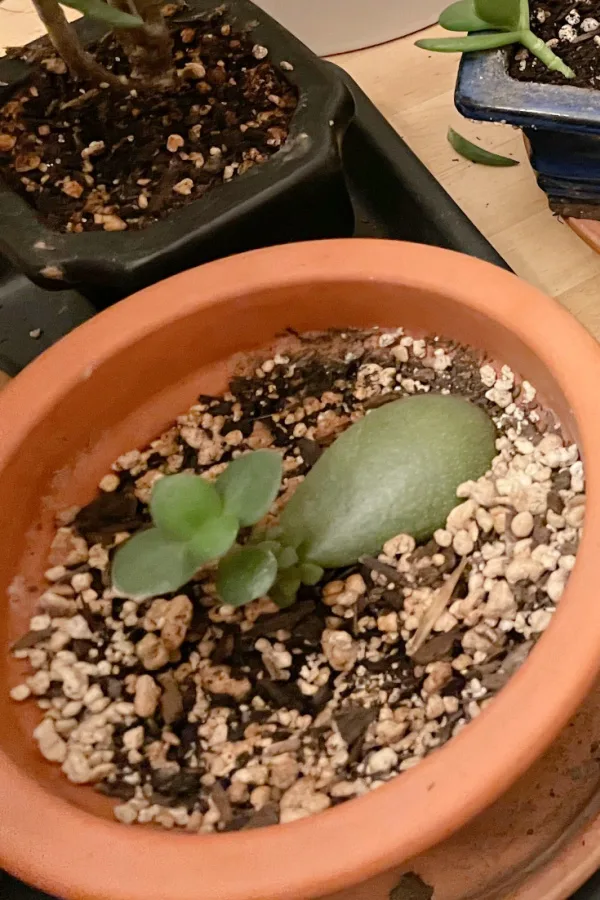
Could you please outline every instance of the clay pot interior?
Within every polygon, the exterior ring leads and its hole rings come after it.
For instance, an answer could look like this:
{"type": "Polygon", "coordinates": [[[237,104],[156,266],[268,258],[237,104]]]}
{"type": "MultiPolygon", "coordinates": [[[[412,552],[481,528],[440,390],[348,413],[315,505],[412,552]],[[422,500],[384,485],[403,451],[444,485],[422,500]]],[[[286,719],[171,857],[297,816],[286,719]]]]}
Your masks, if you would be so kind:
{"type": "MultiPolygon", "coordinates": [[[[415,276],[416,264],[403,286],[366,265],[362,275],[329,277],[321,265],[317,282],[298,265],[288,274],[284,258],[267,265],[265,252],[245,256],[249,267],[263,255],[262,278],[255,277],[247,288],[238,256],[231,278],[226,272],[227,261],[212,264],[208,290],[204,269],[189,271],[148,289],[81,327],[38,361],[4,391],[11,431],[0,417],[0,475],[0,532],[4,538],[0,554],[0,595],[7,602],[0,623],[0,749],[28,781],[35,780],[44,810],[49,812],[48,795],[95,816],[112,820],[111,802],[89,788],[71,785],[57,767],[42,759],[30,735],[37,719],[34,704],[17,705],[9,700],[6,687],[19,683],[27,666],[10,658],[9,646],[26,628],[39,596],[56,510],[89,502],[99,481],[118,454],[148,442],[202,393],[218,393],[226,387],[228,358],[233,354],[267,344],[289,326],[300,332],[333,327],[402,326],[412,333],[439,333],[483,350],[490,358],[507,364],[535,385],[544,402],[554,410],[573,439],[579,437],[571,400],[541,359],[517,334],[495,320],[491,312],[458,302],[459,290],[426,287],[427,275],[415,276]],[[19,414],[19,391],[37,391],[19,414]],[[65,367],[55,375],[61,357],[65,367]]],[[[449,284],[465,282],[461,256],[407,245],[397,253],[414,254],[427,266],[432,253],[442,264],[449,284]]],[[[466,789],[461,818],[451,827],[441,821],[434,836],[438,841],[479,811],[487,800],[466,789]]],[[[525,748],[512,773],[490,785],[488,802],[500,794],[526,766],[531,748],[525,748]]],[[[280,891],[285,898],[315,897],[337,890],[350,875],[337,873],[321,893],[315,884],[305,893],[280,891]]],[[[142,857],[158,846],[145,829],[132,829],[142,857]]],[[[404,858],[425,849],[422,835],[416,833],[404,858]]],[[[123,827],[110,822],[97,835],[114,838],[123,827]]],[[[105,897],[124,897],[110,875],[105,897]]],[[[17,874],[27,877],[26,848],[16,864],[17,874]]],[[[504,274],[493,289],[500,298],[511,278],[504,274]]],[[[305,820],[290,826],[306,837],[312,825],[305,820]]],[[[162,835],[160,840],[188,842],[208,839],[162,835]]],[[[573,707],[557,715],[556,732],[572,711],[573,707]]],[[[176,896],[159,888],[147,900],[176,896]]],[[[521,298],[515,292],[513,318],[518,321],[521,298]]],[[[246,897],[240,889],[220,895],[225,899],[246,897]]],[[[383,867],[379,859],[362,877],[373,875],[383,867]]],[[[482,279],[491,266],[473,262],[482,279]]],[[[252,898],[259,897],[260,878],[253,889],[252,898]]],[[[361,806],[361,799],[343,807],[361,806]]],[[[280,254],[295,252],[281,247],[280,254]]],[[[335,250],[338,269],[341,254],[335,250]]]]}
{"type": "MultiPolygon", "coordinates": [[[[159,332],[147,334],[95,368],[91,362],[89,376],[73,386],[45,420],[29,433],[27,441],[0,479],[0,494],[7,497],[11,487],[28,472],[28,491],[11,510],[11,523],[3,532],[11,537],[0,575],[0,591],[11,596],[9,615],[1,620],[0,680],[14,684],[26,669],[18,660],[7,663],[6,647],[25,631],[43,584],[39,576],[45,570],[55,511],[92,500],[99,479],[118,454],[152,439],[200,393],[218,393],[227,386],[227,360],[233,353],[265,345],[291,324],[298,332],[332,327],[401,326],[412,332],[448,334],[461,342],[485,349],[489,355],[526,374],[572,434],[576,428],[561,391],[540,362],[514,335],[448,299],[417,290],[398,293],[397,287],[371,282],[321,284],[317,292],[310,283],[239,298],[227,316],[227,332],[222,328],[222,310],[216,305],[176,321],[159,332]],[[24,579],[23,589],[12,580],[18,571],[24,579]],[[81,413],[93,410],[93,417],[81,413]]],[[[30,736],[37,718],[33,704],[17,705],[2,698],[3,750],[29,769],[47,789],[96,814],[110,816],[111,802],[89,790],[68,783],[58,768],[42,760],[30,736]]]]}

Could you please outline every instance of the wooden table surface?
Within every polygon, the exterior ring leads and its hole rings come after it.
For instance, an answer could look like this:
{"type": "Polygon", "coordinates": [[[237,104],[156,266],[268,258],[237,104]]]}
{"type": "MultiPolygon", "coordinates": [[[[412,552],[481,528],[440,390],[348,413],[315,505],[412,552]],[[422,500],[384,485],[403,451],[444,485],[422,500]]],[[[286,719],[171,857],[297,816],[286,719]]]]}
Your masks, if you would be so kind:
{"type": "MultiPolygon", "coordinates": [[[[518,274],[556,298],[569,309],[600,339],[600,258],[550,213],[527,162],[520,132],[507,126],[468,123],[455,111],[452,98],[458,58],[455,54],[430,54],[414,47],[414,35],[385,45],[336,57],[335,61],[345,68],[464,210],[518,274]],[[477,166],[458,158],[445,139],[449,124],[473,140],[478,137],[487,148],[521,159],[521,165],[506,169],[477,166]]],[[[3,0],[0,4],[0,46],[20,45],[38,36],[41,30],[30,0],[3,0]]],[[[425,33],[436,34],[435,27],[425,33]]]]}

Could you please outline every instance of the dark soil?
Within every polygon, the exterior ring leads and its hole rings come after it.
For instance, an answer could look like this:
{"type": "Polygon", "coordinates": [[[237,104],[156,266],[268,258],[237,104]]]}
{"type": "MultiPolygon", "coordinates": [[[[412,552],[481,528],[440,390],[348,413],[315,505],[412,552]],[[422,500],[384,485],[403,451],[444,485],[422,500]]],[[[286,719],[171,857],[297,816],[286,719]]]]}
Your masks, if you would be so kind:
{"type": "MultiPolygon", "coordinates": [[[[220,11],[207,18],[173,26],[174,56],[178,76],[175,88],[163,93],[134,90],[122,97],[102,88],[86,90],[66,73],[64,63],[55,57],[47,44],[33,52],[37,65],[26,87],[20,87],[0,110],[0,176],[35,209],[46,226],[64,232],[140,230],[204,195],[212,188],[243,174],[255,165],[266,161],[287,139],[290,121],[297,103],[297,92],[266,58],[266,48],[258,47],[249,34],[234,34],[220,11]]],[[[127,62],[116,41],[107,41],[96,48],[97,59],[117,75],[128,75],[127,62]]]]}
{"type": "Polygon", "coordinates": [[[567,79],[559,73],[549,71],[538,59],[522,48],[515,48],[510,64],[510,75],[518,80],[557,84],[566,84],[579,87],[600,89],[600,18],[600,0],[573,0],[566,2],[559,0],[540,2],[531,2],[531,27],[533,32],[545,42],[556,41],[551,46],[554,51],[575,73],[575,79],[567,79]],[[597,28],[585,20],[596,20],[597,28]]]}
{"type": "MultiPolygon", "coordinates": [[[[363,365],[395,365],[388,349],[378,346],[378,333],[348,331],[342,334],[330,332],[305,336],[292,333],[278,342],[279,362],[265,375],[258,368],[266,355],[241,359],[224,398],[202,395],[197,400],[211,417],[224,417],[221,434],[237,431],[250,441],[257,421],[261,423],[271,447],[283,450],[285,458],[298,460],[290,476],[305,476],[321,453],[348,425],[351,416],[398,399],[405,392],[399,387],[387,393],[377,383],[368,388],[369,396],[360,402],[356,396],[357,374],[363,365]],[[301,423],[317,431],[313,439],[294,436],[299,416],[291,415],[315,398],[327,398],[317,409],[303,413],[301,423]],[[322,425],[323,408],[331,418],[331,428],[322,425]]],[[[265,727],[274,741],[286,742],[294,731],[274,724],[280,711],[294,710],[315,719],[334,699],[335,674],[313,695],[306,696],[296,683],[308,657],[319,652],[330,609],[322,600],[322,585],[301,588],[297,601],[291,608],[260,616],[253,627],[242,632],[237,622],[222,624],[210,658],[213,665],[227,665],[235,678],[250,678],[251,692],[241,703],[227,694],[213,695],[212,704],[228,710],[228,741],[242,741],[248,727],[265,727]],[[274,640],[286,633],[285,647],[294,654],[288,681],[271,678],[255,642],[261,638],[274,640]]],[[[355,778],[369,751],[364,745],[367,729],[378,719],[382,697],[390,693],[402,702],[419,690],[426,677],[425,670],[414,671],[415,663],[448,660],[462,652],[455,635],[432,636],[413,661],[406,655],[403,641],[375,659],[366,658],[358,671],[348,675],[343,705],[333,713],[333,720],[350,753],[346,775],[355,778]],[[365,708],[363,690],[374,690],[378,700],[365,708]],[[351,700],[356,690],[360,701],[351,700]]],[[[157,736],[168,726],[181,742],[168,754],[180,767],[179,774],[166,776],[160,771],[144,776],[153,803],[166,808],[183,805],[190,811],[204,809],[208,792],[200,779],[201,772],[187,769],[187,756],[200,752],[196,727],[187,720],[195,696],[193,686],[171,683],[175,712],[165,710],[166,689],[154,720],[157,736]]],[[[151,470],[165,470],[165,457],[158,452],[147,456],[135,478],[126,471],[120,474],[120,486],[114,493],[101,495],[77,513],[72,526],[90,543],[97,541],[111,548],[117,523],[133,532],[148,525],[147,506],[135,499],[136,482],[151,470]]],[[[501,411],[485,396],[486,388],[479,375],[480,357],[468,348],[441,340],[437,346],[453,354],[453,365],[445,372],[435,372],[419,358],[402,364],[401,371],[422,390],[457,392],[493,415],[501,411]]],[[[393,590],[373,582],[372,568],[386,575],[384,563],[367,558],[355,566],[326,573],[326,583],[359,572],[369,588],[355,615],[344,626],[356,636],[360,616],[377,616],[405,605],[398,570],[388,567],[393,590]]],[[[233,813],[225,796],[211,795],[221,814],[218,830],[235,831],[278,823],[278,809],[269,805],[256,812],[247,804],[233,813]]],[[[201,606],[205,583],[197,580],[180,589],[191,598],[197,611],[180,654],[185,661],[200,640],[216,631],[209,608],[201,606]]],[[[121,764],[115,776],[98,787],[106,795],[127,801],[133,794],[121,734],[115,739],[121,764]]],[[[215,463],[229,462],[239,445],[219,451],[218,459],[202,464],[180,436],[184,465],[206,475],[215,463]]],[[[445,573],[456,566],[457,557],[449,547],[446,566],[423,566],[416,579],[418,586],[439,585],[445,573]]],[[[312,727],[304,741],[306,753],[320,754],[331,729],[312,727]]],[[[466,680],[458,674],[444,690],[460,699],[466,680]]],[[[111,631],[95,617],[89,625],[108,646],[111,631]]],[[[415,556],[433,552],[433,543],[415,551],[415,556]]],[[[129,639],[139,638],[144,632],[139,628],[127,631],[129,639]]],[[[151,599],[139,607],[140,620],[151,605],[151,599]]],[[[230,786],[230,779],[221,779],[212,790],[230,786]]],[[[31,633],[22,637],[19,647],[28,645],[31,633]]],[[[138,663],[130,672],[145,672],[138,663]]]]}

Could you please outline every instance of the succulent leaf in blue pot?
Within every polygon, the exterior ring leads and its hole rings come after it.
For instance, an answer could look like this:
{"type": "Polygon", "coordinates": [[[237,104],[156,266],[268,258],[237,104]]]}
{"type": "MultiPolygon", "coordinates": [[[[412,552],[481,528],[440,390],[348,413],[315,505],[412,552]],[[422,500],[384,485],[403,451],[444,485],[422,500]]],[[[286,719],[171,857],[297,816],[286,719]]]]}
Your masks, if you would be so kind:
{"type": "MultiPolygon", "coordinates": [[[[459,0],[442,13],[439,23],[450,31],[467,30],[469,35],[419,41],[418,45],[429,50],[463,53],[456,84],[455,103],[460,112],[470,119],[508,124],[522,128],[529,144],[530,160],[540,187],[546,192],[552,211],[565,216],[600,219],[600,96],[594,86],[582,86],[583,80],[532,29],[544,24],[535,15],[531,16],[527,0],[459,0]],[[535,61],[538,80],[525,80],[515,77],[514,44],[521,44],[526,52],[520,55],[535,61]]],[[[596,37],[596,29],[571,27],[568,42],[582,47],[596,37]]],[[[578,14],[576,24],[591,22],[578,14]]],[[[563,11],[565,18],[572,14],[566,7],[563,11]]]]}

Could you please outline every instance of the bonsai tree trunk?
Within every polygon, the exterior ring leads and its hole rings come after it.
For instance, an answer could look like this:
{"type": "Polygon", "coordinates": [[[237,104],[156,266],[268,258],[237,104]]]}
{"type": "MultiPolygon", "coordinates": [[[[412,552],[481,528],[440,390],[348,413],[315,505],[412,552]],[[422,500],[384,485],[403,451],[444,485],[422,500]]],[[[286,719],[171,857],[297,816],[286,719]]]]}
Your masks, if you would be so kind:
{"type": "MultiPolygon", "coordinates": [[[[113,30],[130,61],[132,78],[141,87],[161,90],[173,86],[175,75],[172,54],[172,40],[161,10],[161,0],[109,0],[111,5],[127,13],[136,12],[144,23],[140,28],[117,28],[113,30]]],[[[97,84],[105,83],[112,88],[127,90],[128,86],[97,62],[91,54],[86,51],[79,41],[76,33],[67,20],[57,0],[33,0],[37,12],[46,29],[54,48],[64,61],[74,77],[97,84]]]]}
{"type": "Polygon", "coordinates": [[[98,63],[94,59],[81,45],[76,34],[69,24],[57,0],[33,0],[37,12],[46,29],[54,48],[67,65],[73,76],[82,80],[98,84],[104,83],[123,90],[123,85],[118,78],[98,63]]]}
{"type": "MultiPolygon", "coordinates": [[[[144,22],[144,27],[137,29],[121,29],[115,32],[130,62],[132,78],[144,86],[151,86],[157,90],[172,87],[175,75],[172,54],[173,43],[167,26],[161,11],[162,4],[161,0],[133,0],[132,6],[144,22]]],[[[110,4],[128,12],[132,10],[127,0],[109,0],[110,4]]]]}

